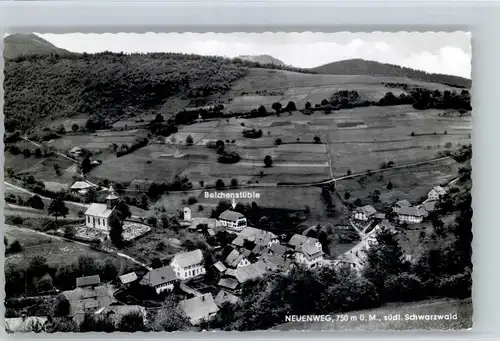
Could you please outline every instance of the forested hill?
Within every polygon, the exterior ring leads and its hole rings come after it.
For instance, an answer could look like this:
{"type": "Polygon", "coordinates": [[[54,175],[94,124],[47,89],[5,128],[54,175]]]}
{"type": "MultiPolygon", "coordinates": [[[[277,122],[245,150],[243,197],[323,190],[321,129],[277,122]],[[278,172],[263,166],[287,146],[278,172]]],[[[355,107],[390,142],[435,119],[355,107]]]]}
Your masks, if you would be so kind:
{"type": "Polygon", "coordinates": [[[311,71],[275,65],[262,65],[256,62],[226,59],[222,57],[212,57],[171,53],[129,54],[105,52],[96,54],[45,54],[21,56],[5,61],[5,105],[4,107],[6,130],[29,128],[40,119],[66,117],[83,114],[109,118],[116,117],[126,113],[132,113],[162,105],[167,98],[175,94],[181,94],[188,98],[203,97],[227,91],[233,82],[245,76],[249,67],[260,67],[305,72],[311,71]]]}
{"type": "Polygon", "coordinates": [[[335,62],[334,62],[313,68],[312,71],[322,74],[356,75],[386,76],[387,77],[404,77],[427,82],[443,84],[456,87],[466,88],[470,88],[472,83],[470,79],[460,77],[451,75],[428,73],[424,71],[413,69],[392,64],[388,64],[360,59],[351,59],[335,62]]]}
{"type": "Polygon", "coordinates": [[[67,54],[71,53],[63,49],[57,47],[52,44],[44,39],[34,34],[13,34],[8,36],[4,40],[4,47],[3,54],[5,59],[10,59],[15,58],[20,56],[24,56],[38,54],[47,54],[54,53],[67,54]]]}

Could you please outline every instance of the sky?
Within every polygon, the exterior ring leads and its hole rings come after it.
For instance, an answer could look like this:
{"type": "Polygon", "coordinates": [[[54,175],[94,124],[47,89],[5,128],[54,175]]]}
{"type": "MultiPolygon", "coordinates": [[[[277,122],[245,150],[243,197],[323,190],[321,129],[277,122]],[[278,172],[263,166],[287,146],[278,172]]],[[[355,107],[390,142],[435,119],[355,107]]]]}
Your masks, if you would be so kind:
{"type": "Polygon", "coordinates": [[[135,34],[131,33],[101,34],[74,33],[70,34],[37,34],[58,47],[74,52],[86,52],[90,53],[107,51],[131,53],[136,52],[174,52],[224,56],[232,58],[241,55],[270,55],[281,60],[286,64],[304,68],[314,67],[336,61],[357,58],[404,66],[433,73],[441,73],[471,78],[471,40],[470,33],[462,32],[436,32],[414,33],[407,32],[389,33],[380,32],[366,33],[316,33],[307,32],[303,33],[186,33],[155,33],[135,34]]]}

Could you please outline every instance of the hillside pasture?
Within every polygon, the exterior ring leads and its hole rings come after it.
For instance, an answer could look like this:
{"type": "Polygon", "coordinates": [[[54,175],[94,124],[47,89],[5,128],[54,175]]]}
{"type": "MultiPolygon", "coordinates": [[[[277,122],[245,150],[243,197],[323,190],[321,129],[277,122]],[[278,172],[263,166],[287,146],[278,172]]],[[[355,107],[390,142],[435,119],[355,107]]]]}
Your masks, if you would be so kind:
{"type": "Polygon", "coordinates": [[[129,145],[133,143],[137,137],[143,137],[147,135],[147,131],[140,129],[132,129],[134,130],[114,131],[101,131],[90,134],[74,134],[76,135],[69,134],[50,142],[51,145],[58,150],[68,150],[76,146],[86,149],[93,150],[99,149],[102,150],[108,150],[109,146],[114,143],[120,146],[123,144],[129,145]]]}
{"type": "Polygon", "coordinates": [[[274,111],[271,107],[274,102],[280,102],[285,107],[289,100],[295,102],[298,109],[304,108],[305,103],[309,102],[313,105],[318,104],[324,99],[329,99],[334,92],[343,90],[356,91],[360,94],[362,100],[377,101],[384,96],[388,91],[397,96],[405,92],[401,89],[387,87],[381,82],[405,83],[428,88],[432,90],[436,89],[443,90],[451,88],[444,85],[420,82],[399,77],[382,77],[346,75],[305,74],[278,70],[250,69],[247,76],[235,82],[231,90],[224,97],[233,99],[225,107],[226,112],[238,112],[256,109],[262,104],[269,111],[274,111]]]}
{"type": "Polygon", "coordinates": [[[336,182],[336,189],[343,199],[346,191],[350,193],[350,200],[353,201],[358,198],[367,200],[370,204],[372,200],[366,199],[376,188],[380,191],[380,201],[391,204],[397,200],[406,199],[414,204],[419,202],[422,197],[427,195],[428,192],[432,187],[445,184],[457,177],[460,164],[451,159],[445,159],[445,160],[407,168],[395,169],[387,169],[379,173],[375,173],[371,175],[349,179],[340,180],[336,182]],[[393,186],[392,190],[387,190],[387,185],[390,181],[393,186]]]}

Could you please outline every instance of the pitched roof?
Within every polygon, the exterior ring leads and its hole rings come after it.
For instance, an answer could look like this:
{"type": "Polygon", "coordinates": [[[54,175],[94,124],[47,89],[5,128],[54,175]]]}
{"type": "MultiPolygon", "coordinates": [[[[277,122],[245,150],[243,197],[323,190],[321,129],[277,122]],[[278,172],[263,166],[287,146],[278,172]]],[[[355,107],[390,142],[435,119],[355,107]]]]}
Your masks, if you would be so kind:
{"type": "Polygon", "coordinates": [[[90,276],[78,277],[76,280],[76,286],[78,287],[82,287],[87,286],[96,285],[100,284],[100,279],[99,275],[94,275],[90,276]]]}
{"type": "Polygon", "coordinates": [[[436,186],[431,189],[435,191],[440,195],[442,195],[446,194],[446,190],[442,187],[440,186],[436,186]]]}
{"type": "Polygon", "coordinates": [[[108,306],[98,310],[94,314],[96,315],[107,316],[115,323],[119,323],[122,317],[131,313],[138,313],[145,318],[146,314],[146,310],[144,307],[137,305],[119,305],[115,306],[108,306]]]}
{"type": "Polygon", "coordinates": [[[266,268],[264,263],[260,261],[255,263],[254,263],[244,267],[239,268],[234,271],[234,275],[238,281],[239,283],[243,283],[247,281],[256,279],[265,275],[266,271],[266,268]]]}
{"type": "Polygon", "coordinates": [[[316,257],[323,254],[322,248],[320,243],[318,242],[307,241],[307,242],[300,245],[297,249],[298,252],[302,252],[307,258],[311,258],[316,257]]]}
{"type": "Polygon", "coordinates": [[[424,212],[416,207],[402,207],[397,210],[398,215],[414,216],[418,217],[426,215],[424,213],[424,212]]]}
{"type": "Polygon", "coordinates": [[[220,308],[224,303],[228,303],[235,304],[241,301],[240,298],[229,292],[221,289],[215,298],[215,302],[220,308]]]}
{"type": "Polygon", "coordinates": [[[85,213],[85,215],[96,216],[102,218],[107,218],[110,216],[114,209],[108,209],[107,205],[105,204],[96,203],[92,203],[88,208],[85,213]]]}
{"type": "Polygon", "coordinates": [[[230,243],[237,246],[243,246],[244,244],[245,238],[242,236],[238,236],[230,243]]]}
{"type": "Polygon", "coordinates": [[[127,284],[132,282],[138,279],[137,275],[135,272],[131,272],[124,275],[119,276],[119,278],[122,284],[127,284]]]}
{"type": "Polygon", "coordinates": [[[107,197],[106,196],[106,200],[112,200],[119,199],[119,198],[116,194],[113,187],[111,186],[110,185],[109,192],[109,193],[107,197]]]}
{"type": "Polygon", "coordinates": [[[239,219],[244,219],[245,217],[244,215],[238,212],[230,210],[226,210],[219,215],[219,219],[229,220],[232,221],[236,222],[239,219]]]}
{"type": "Polygon", "coordinates": [[[295,234],[294,234],[288,243],[290,245],[296,250],[303,244],[306,243],[313,243],[311,244],[319,243],[319,240],[316,238],[308,237],[303,235],[295,234]]]}
{"type": "Polygon", "coordinates": [[[69,188],[76,190],[87,189],[95,186],[86,181],[77,181],[69,188]]]}
{"type": "Polygon", "coordinates": [[[286,269],[290,266],[291,262],[291,260],[277,255],[267,255],[263,256],[262,261],[266,266],[267,269],[272,270],[286,269]]]}
{"type": "Polygon", "coordinates": [[[210,314],[216,313],[220,310],[215,303],[212,294],[208,293],[200,296],[196,296],[190,299],[184,300],[179,303],[178,306],[187,316],[190,320],[192,324],[201,319],[208,318],[210,314]]]}
{"type": "Polygon", "coordinates": [[[201,250],[197,249],[189,252],[184,252],[178,253],[174,256],[171,262],[175,261],[183,268],[197,264],[202,263],[204,260],[203,254],[201,250]]]}
{"type": "Polygon", "coordinates": [[[236,289],[239,283],[238,282],[235,278],[223,278],[221,279],[220,279],[217,285],[219,286],[233,290],[236,289]]]}
{"type": "Polygon", "coordinates": [[[69,151],[72,153],[81,152],[82,150],[83,149],[77,146],[76,146],[74,147],[69,151]]]}
{"type": "Polygon", "coordinates": [[[236,267],[239,263],[241,260],[245,258],[245,256],[241,254],[236,250],[232,250],[226,258],[225,261],[228,266],[232,267],[236,267]]]}
{"type": "Polygon", "coordinates": [[[436,202],[432,201],[427,201],[422,205],[425,210],[429,212],[436,210],[436,202]]]}
{"type": "Polygon", "coordinates": [[[102,284],[96,287],[79,287],[73,290],[64,291],[63,295],[67,298],[70,303],[70,315],[82,314],[86,312],[90,309],[96,309],[102,307],[108,306],[117,301],[113,296],[114,289],[110,286],[105,284],[102,284]]]}
{"type": "Polygon", "coordinates": [[[148,272],[141,280],[140,284],[147,285],[152,287],[173,281],[177,279],[176,275],[171,266],[165,266],[160,268],[154,269],[148,272]]]}
{"type": "Polygon", "coordinates": [[[358,208],[355,211],[363,213],[367,216],[370,216],[376,213],[377,211],[370,205],[365,205],[365,206],[358,208]]]}
{"type": "Polygon", "coordinates": [[[395,204],[396,206],[403,207],[407,207],[411,206],[411,203],[406,199],[402,199],[404,200],[397,201],[395,204]]]}
{"type": "Polygon", "coordinates": [[[283,256],[288,250],[284,245],[278,244],[272,244],[270,248],[270,251],[274,254],[278,256],[283,256]]]}
{"type": "Polygon", "coordinates": [[[223,272],[227,270],[226,266],[220,261],[219,261],[215,263],[214,266],[219,272],[223,272]]]}

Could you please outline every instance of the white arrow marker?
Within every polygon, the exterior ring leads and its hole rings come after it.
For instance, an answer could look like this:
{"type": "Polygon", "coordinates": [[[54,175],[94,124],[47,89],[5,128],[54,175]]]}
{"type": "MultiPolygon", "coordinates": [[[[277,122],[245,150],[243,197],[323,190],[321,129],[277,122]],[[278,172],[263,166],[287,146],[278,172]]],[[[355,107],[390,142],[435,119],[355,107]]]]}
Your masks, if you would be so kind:
{"type": "Polygon", "coordinates": [[[232,202],[232,206],[233,210],[235,209],[236,205],[235,199],[233,198],[232,202]]]}

